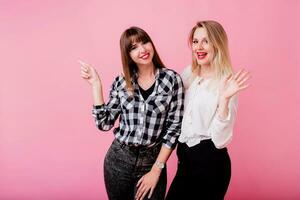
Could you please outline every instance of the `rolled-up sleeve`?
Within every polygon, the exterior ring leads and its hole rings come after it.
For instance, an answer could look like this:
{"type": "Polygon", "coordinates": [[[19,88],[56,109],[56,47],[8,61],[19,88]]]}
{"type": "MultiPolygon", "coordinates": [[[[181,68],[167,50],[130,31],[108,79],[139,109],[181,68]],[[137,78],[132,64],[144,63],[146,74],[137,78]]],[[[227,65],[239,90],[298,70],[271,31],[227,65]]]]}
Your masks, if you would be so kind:
{"type": "Polygon", "coordinates": [[[92,114],[95,119],[96,126],[101,130],[104,131],[109,131],[113,126],[121,111],[120,102],[118,95],[117,84],[118,86],[118,78],[119,80],[118,76],[113,83],[111,87],[110,93],[109,96],[109,100],[107,104],[99,105],[95,106],[94,104],[92,111],[92,114]]]}
{"type": "Polygon", "coordinates": [[[168,148],[172,148],[173,150],[176,146],[178,137],[179,137],[181,130],[181,124],[183,116],[184,102],[184,88],[183,83],[179,75],[177,74],[176,73],[173,88],[173,94],[166,120],[165,127],[165,132],[166,132],[163,138],[163,144],[168,148]]]}

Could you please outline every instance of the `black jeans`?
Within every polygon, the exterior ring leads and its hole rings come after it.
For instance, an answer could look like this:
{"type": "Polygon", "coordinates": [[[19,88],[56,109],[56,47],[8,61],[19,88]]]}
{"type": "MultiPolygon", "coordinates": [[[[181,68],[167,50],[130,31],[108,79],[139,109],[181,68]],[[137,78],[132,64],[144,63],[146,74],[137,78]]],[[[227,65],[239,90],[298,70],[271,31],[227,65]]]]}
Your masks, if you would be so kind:
{"type": "MultiPolygon", "coordinates": [[[[137,190],[136,184],[141,177],[145,174],[150,171],[158,155],[161,148],[161,144],[153,146],[148,148],[144,147],[131,147],[120,143],[115,139],[109,149],[106,155],[104,162],[104,176],[106,189],[108,196],[110,200],[134,200],[135,194],[137,190]]],[[[166,189],[167,176],[165,167],[161,173],[160,178],[152,195],[151,200],[163,200],[165,195],[166,189]]],[[[145,199],[147,199],[148,196],[146,195],[145,199]]]]}
{"type": "Polygon", "coordinates": [[[211,140],[203,140],[199,144],[189,148],[185,143],[178,143],[177,151],[178,161],[178,167],[177,172],[168,192],[166,200],[170,200],[184,199],[191,200],[223,200],[230,182],[231,172],[231,162],[226,148],[220,149],[216,148],[211,140]]]}

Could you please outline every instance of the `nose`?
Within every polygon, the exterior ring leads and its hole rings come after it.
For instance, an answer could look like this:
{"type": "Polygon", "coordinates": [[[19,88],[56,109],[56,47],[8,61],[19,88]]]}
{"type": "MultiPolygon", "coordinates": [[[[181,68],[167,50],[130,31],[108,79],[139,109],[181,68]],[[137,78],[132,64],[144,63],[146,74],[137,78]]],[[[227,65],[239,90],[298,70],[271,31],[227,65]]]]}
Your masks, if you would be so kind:
{"type": "Polygon", "coordinates": [[[144,45],[141,45],[139,49],[140,49],[140,53],[144,53],[145,52],[145,48],[144,45]]]}
{"type": "Polygon", "coordinates": [[[204,43],[200,42],[196,45],[196,49],[198,49],[202,50],[203,48],[203,44],[204,43]]]}

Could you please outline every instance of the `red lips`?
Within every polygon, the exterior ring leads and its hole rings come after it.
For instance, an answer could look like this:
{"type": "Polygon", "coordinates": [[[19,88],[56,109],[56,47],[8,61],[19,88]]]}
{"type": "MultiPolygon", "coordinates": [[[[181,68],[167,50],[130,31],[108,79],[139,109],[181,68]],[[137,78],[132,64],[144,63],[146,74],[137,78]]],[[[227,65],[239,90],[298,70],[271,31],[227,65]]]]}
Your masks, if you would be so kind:
{"type": "Polygon", "coordinates": [[[141,54],[140,58],[145,60],[149,58],[150,54],[151,53],[146,53],[142,55],[141,54]]]}
{"type": "Polygon", "coordinates": [[[206,57],[207,53],[205,52],[196,52],[198,59],[204,59],[206,57]]]}

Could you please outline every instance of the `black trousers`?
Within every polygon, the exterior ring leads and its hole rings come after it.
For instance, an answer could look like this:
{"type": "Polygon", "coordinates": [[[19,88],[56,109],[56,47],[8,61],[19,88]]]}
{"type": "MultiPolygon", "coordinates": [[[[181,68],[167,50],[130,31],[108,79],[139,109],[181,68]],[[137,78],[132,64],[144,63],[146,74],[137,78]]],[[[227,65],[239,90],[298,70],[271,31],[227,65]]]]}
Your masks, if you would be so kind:
{"type": "MultiPolygon", "coordinates": [[[[130,147],[126,145],[120,143],[115,139],[109,149],[106,155],[104,162],[104,176],[105,184],[109,200],[133,200],[136,193],[137,189],[136,185],[138,181],[142,176],[150,171],[159,153],[161,148],[161,143],[149,148],[139,147],[130,147]]],[[[165,196],[166,191],[166,187],[167,177],[166,169],[165,167],[161,173],[160,178],[156,186],[152,195],[151,200],[163,200],[165,196]]],[[[148,195],[143,199],[147,199],[148,195]]]]}
{"type": "Polygon", "coordinates": [[[216,148],[211,140],[203,140],[197,146],[189,147],[184,143],[179,143],[177,148],[178,164],[177,172],[168,192],[166,200],[172,200],[182,199],[191,200],[220,200],[224,199],[230,180],[231,174],[231,162],[226,148],[220,149],[216,148]]]}

